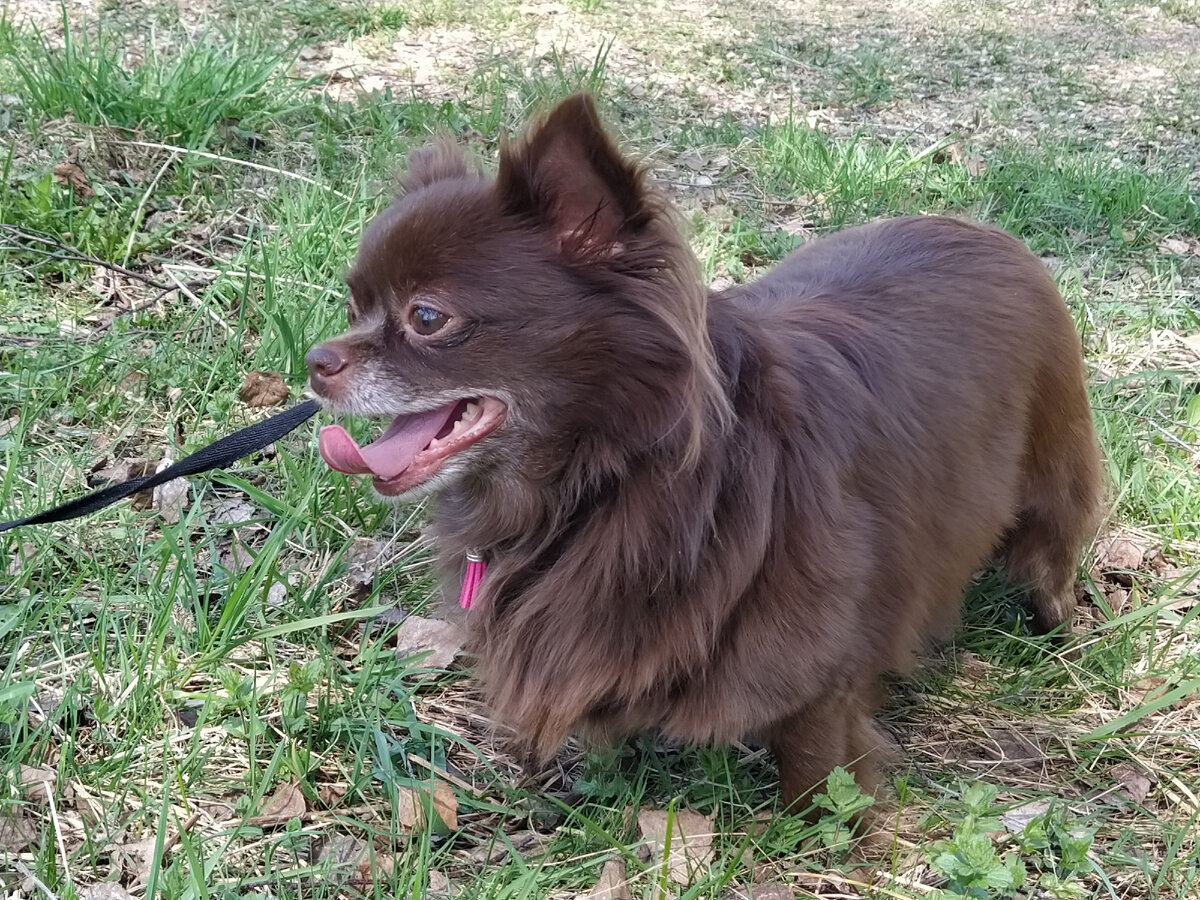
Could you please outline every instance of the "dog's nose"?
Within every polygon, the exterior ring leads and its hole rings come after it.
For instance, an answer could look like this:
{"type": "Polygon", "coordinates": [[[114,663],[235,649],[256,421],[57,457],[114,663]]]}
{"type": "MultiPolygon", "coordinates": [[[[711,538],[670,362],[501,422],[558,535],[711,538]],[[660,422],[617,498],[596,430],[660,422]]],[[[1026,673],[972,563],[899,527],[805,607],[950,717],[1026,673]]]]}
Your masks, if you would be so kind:
{"type": "Polygon", "coordinates": [[[310,350],[305,358],[310,374],[323,377],[329,377],[335,375],[345,367],[346,362],[342,355],[335,349],[327,345],[318,345],[310,350]]]}
{"type": "Polygon", "coordinates": [[[346,367],[346,360],[338,350],[331,346],[322,344],[311,349],[306,355],[305,360],[310,376],[311,385],[318,393],[322,393],[332,385],[328,383],[346,367]]]}

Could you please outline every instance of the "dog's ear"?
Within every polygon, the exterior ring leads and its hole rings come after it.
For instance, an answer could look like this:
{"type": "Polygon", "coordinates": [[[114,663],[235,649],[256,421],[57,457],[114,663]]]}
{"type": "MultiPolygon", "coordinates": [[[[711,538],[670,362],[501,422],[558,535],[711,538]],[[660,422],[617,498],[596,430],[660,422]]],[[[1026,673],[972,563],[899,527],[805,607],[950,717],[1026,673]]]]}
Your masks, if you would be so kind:
{"type": "Polygon", "coordinates": [[[399,185],[402,193],[409,193],[440,180],[465,176],[469,173],[466,158],[461,148],[448,137],[443,136],[428,144],[412,151],[407,159],[403,173],[399,176],[399,185]]]}
{"type": "Polygon", "coordinates": [[[561,102],[540,125],[532,126],[516,144],[502,141],[496,190],[506,210],[533,218],[549,231],[559,248],[569,256],[588,258],[609,257],[620,251],[626,238],[636,232],[649,216],[642,172],[634,163],[624,158],[602,125],[591,97],[580,93],[561,102]]]}

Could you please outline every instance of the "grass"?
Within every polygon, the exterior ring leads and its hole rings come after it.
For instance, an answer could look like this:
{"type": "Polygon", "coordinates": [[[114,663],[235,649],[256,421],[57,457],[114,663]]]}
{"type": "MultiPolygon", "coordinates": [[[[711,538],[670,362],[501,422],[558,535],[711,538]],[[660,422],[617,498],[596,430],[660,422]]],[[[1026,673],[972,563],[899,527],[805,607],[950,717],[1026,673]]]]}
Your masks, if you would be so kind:
{"type": "Polygon", "coordinates": [[[404,27],[410,18],[407,10],[398,5],[361,3],[340,3],[333,0],[291,0],[282,4],[281,12],[283,16],[294,21],[299,36],[324,39],[366,36],[378,32],[391,33],[404,27]]]}
{"type": "MultiPolygon", "coordinates": [[[[579,16],[595,39],[535,55],[528,43],[504,44],[520,14],[503,5],[282,3],[271,21],[235,9],[218,21],[140,34],[119,17],[41,28],[0,20],[0,77],[15,99],[0,141],[0,510],[16,516],[82,490],[120,464],[180,456],[264,414],[237,398],[247,371],[275,370],[298,397],[307,347],[344,326],[342,276],[364,225],[386,200],[397,159],[436,130],[451,130],[485,158],[532,111],[575,89],[601,90],[608,114],[652,161],[695,225],[694,244],[711,278],[745,281],[809,237],[880,215],[926,212],[969,214],[1012,229],[1048,260],[1083,333],[1112,488],[1111,527],[1142,542],[1147,561],[1128,578],[1092,568],[1084,580],[1083,652],[1070,659],[1026,633],[1015,594],[990,573],[972,589],[960,638],[896,686],[884,718],[907,756],[885,796],[900,807],[892,850],[874,888],[864,886],[839,824],[858,799],[853,785],[831,782],[819,826],[774,816],[774,771],[759,750],[662,748],[650,736],[604,753],[567,746],[553,768],[526,778],[494,742],[465,672],[438,672],[395,652],[394,626],[375,620],[380,606],[425,610],[431,588],[418,510],[380,509],[356,482],[324,474],[309,425],[228,472],[194,480],[179,523],[128,502],[79,522],[4,534],[0,603],[0,857],[45,896],[74,897],[103,880],[163,898],[388,896],[567,897],[588,891],[607,860],[624,861],[634,896],[658,896],[664,873],[641,856],[629,809],[690,807],[715,816],[714,858],[678,896],[728,897],[736,884],[777,881],[796,892],[923,896],[1194,897],[1198,890],[1199,609],[1191,586],[1200,539],[1195,336],[1200,256],[1168,242],[1200,238],[1195,152],[1186,123],[1159,136],[1160,150],[1104,145],[1083,132],[1037,137],[887,127],[888,108],[921,95],[922,46],[836,20],[806,45],[782,33],[772,46],[836,59],[817,84],[795,87],[786,108],[710,110],[697,96],[747,103],[756,80],[777,87],[791,62],[769,54],[711,69],[689,64],[684,25],[651,35],[632,27],[615,3],[571,2],[561,16],[579,16]],[[480,28],[485,46],[452,94],[396,83],[380,93],[331,97],[291,67],[300,42],[363,40],[378,49],[402,29],[480,28]],[[454,788],[456,826],[403,827],[414,797],[432,812],[431,777],[454,788]],[[849,118],[827,127],[804,110],[843,102],[849,118]],[[664,55],[649,80],[630,58],[629,45],[664,55]],[[371,542],[378,557],[366,579],[354,574],[371,542]],[[676,160],[697,151],[707,183],[676,160]]],[[[967,85],[992,77],[970,67],[1016,64],[991,45],[985,56],[950,47],[967,85]]],[[[1077,89],[1075,68],[1048,66],[1037,98],[1077,89]]],[[[1105,13],[1118,22],[1136,5],[1119,3],[1105,13]]],[[[724,34],[708,47],[740,46],[724,34]]]]}
{"type": "Polygon", "coordinates": [[[969,213],[1026,236],[1034,251],[1068,252],[1099,241],[1117,249],[1153,249],[1174,230],[1190,234],[1200,229],[1200,203],[1188,180],[1192,170],[1187,165],[1132,166],[1109,154],[1086,150],[1071,153],[1058,146],[1006,149],[979,161],[979,173],[953,161],[947,150],[957,145],[949,138],[915,149],[906,142],[882,143],[863,133],[841,142],[802,122],[791,119],[766,127],[759,136],[754,167],[765,195],[790,200],[798,184],[818,226],[836,227],[886,214],[941,212],[969,213]]]}
{"type": "Polygon", "coordinates": [[[41,116],[56,118],[69,114],[82,124],[110,126],[135,135],[150,131],[153,138],[191,148],[207,147],[223,128],[232,133],[250,134],[264,124],[263,117],[287,112],[287,95],[264,96],[269,81],[275,91],[286,88],[286,82],[272,77],[291,62],[287,47],[270,47],[251,36],[248,41],[217,34],[189,42],[168,57],[149,39],[141,49],[144,59],[130,67],[123,58],[128,49],[101,28],[93,35],[78,31],[65,21],[61,46],[45,33],[34,31],[12,57],[23,99],[41,116]]]}

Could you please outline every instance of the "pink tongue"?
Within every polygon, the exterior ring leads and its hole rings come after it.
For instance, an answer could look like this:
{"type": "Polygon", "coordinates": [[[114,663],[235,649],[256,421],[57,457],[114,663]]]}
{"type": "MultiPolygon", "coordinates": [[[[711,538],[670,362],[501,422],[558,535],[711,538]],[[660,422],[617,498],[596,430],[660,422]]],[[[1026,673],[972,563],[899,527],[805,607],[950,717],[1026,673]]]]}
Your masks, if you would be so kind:
{"type": "Polygon", "coordinates": [[[394,478],[410,466],[415,456],[431,442],[443,428],[457,407],[457,402],[444,407],[421,413],[398,416],[383,435],[366,446],[360,447],[342,426],[328,426],[321,429],[319,435],[319,450],[323,458],[332,469],[348,474],[372,474],[385,480],[394,478]]]}

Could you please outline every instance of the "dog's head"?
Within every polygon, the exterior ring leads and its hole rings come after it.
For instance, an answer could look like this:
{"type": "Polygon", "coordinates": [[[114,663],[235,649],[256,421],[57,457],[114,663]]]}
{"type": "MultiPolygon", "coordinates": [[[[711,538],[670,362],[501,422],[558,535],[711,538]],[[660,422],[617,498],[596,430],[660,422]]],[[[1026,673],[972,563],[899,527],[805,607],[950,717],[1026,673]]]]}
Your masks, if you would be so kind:
{"type": "Polygon", "coordinates": [[[368,226],[349,277],[349,331],[310,350],[307,359],[312,389],[334,413],[388,417],[392,422],[375,442],[360,448],[340,426],[322,430],[321,454],[335,470],[374,476],[374,487],[382,495],[409,498],[472,478],[553,480],[573,466],[579,479],[595,480],[644,452],[674,453],[682,466],[696,456],[707,428],[724,403],[707,339],[704,292],[698,285],[693,258],[640,169],[622,156],[603,131],[590,97],[568,98],[515,143],[504,142],[495,179],[471,172],[460,149],[445,140],[411,154],[397,200],[368,226]]]}

